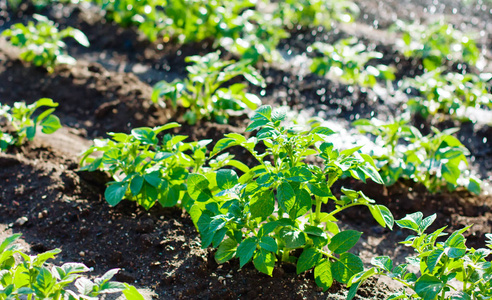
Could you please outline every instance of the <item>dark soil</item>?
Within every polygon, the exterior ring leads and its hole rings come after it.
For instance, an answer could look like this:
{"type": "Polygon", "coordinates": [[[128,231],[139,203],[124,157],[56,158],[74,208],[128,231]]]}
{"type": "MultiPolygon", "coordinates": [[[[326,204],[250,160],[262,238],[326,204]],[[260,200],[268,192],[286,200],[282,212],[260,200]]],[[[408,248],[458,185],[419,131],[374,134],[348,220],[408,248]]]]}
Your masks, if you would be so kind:
{"type": "MultiPolygon", "coordinates": [[[[107,176],[102,173],[88,173],[79,171],[77,155],[87,148],[93,138],[106,136],[107,132],[128,132],[134,127],[159,125],[172,121],[180,121],[179,113],[158,107],[149,101],[154,82],[186,76],[184,57],[212,51],[211,41],[179,46],[172,44],[148,43],[133,29],[123,29],[107,22],[95,12],[82,6],[52,6],[42,11],[64,26],[80,27],[88,36],[92,46],[88,49],[69,43],[70,53],[78,59],[76,66],[59,66],[52,75],[39,68],[29,66],[16,58],[17,51],[0,38],[0,100],[7,104],[22,100],[31,103],[42,97],[50,97],[60,104],[56,111],[65,128],[50,136],[41,135],[24,147],[0,154],[0,230],[7,228],[0,236],[13,232],[20,232],[34,254],[54,248],[62,248],[59,261],[78,261],[94,268],[94,274],[101,274],[111,268],[123,268],[115,279],[151,289],[162,299],[343,299],[347,288],[337,284],[325,293],[315,285],[312,272],[296,275],[294,265],[277,265],[273,277],[259,274],[250,263],[240,270],[237,259],[217,266],[211,249],[201,249],[199,237],[188,215],[180,209],[163,209],[156,206],[148,212],[128,201],[111,208],[103,198],[107,176]],[[23,217],[29,220],[23,225],[16,221],[23,217]]],[[[304,116],[317,116],[337,124],[348,124],[355,119],[376,116],[385,120],[401,113],[401,100],[386,98],[372,90],[347,85],[313,75],[300,73],[294,68],[265,64],[261,70],[267,81],[266,89],[251,88],[251,92],[262,94],[265,104],[284,105],[304,116]]],[[[385,205],[399,218],[416,211],[421,211],[426,215],[437,213],[435,228],[447,225],[450,232],[469,224],[475,224],[467,234],[470,247],[484,247],[484,233],[492,232],[492,198],[485,193],[478,196],[460,190],[452,193],[430,194],[421,186],[406,181],[389,188],[347,180],[342,185],[360,190],[385,205]]],[[[385,54],[385,62],[397,66],[397,77],[414,76],[422,73],[419,61],[407,61],[394,48],[394,35],[371,27],[387,28],[395,17],[408,18],[407,12],[418,6],[416,13],[425,20],[431,18],[423,9],[428,3],[401,0],[382,3],[370,1],[357,1],[362,11],[357,27],[338,27],[331,30],[298,29],[280,46],[301,53],[315,40],[334,40],[354,34],[367,44],[385,54]]],[[[374,222],[367,211],[354,209],[341,215],[344,226],[365,232],[356,250],[367,263],[373,256],[385,254],[396,257],[399,262],[409,253],[407,248],[396,245],[409,233],[384,230],[374,222]]],[[[456,124],[448,121],[436,124],[442,129],[460,125],[458,136],[471,152],[471,166],[488,184],[492,178],[492,129],[486,124],[456,124]]],[[[184,125],[175,131],[187,135],[193,140],[208,138],[216,141],[228,132],[243,132],[248,121],[246,116],[236,116],[229,126],[203,122],[195,126],[184,125]]],[[[369,282],[358,291],[358,299],[382,299],[388,295],[390,289],[376,279],[369,282]]],[[[29,19],[34,9],[27,5],[19,14],[4,9],[0,14],[0,31],[14,22],[29,19]]],[[[488,28],[489,16],[480,8],[472,15],[480,20],[474,27],[492,34],[492,28],[488,28]]],[[[233,149],[235,155],[247,163],[248,158],[245,153],[233,149]]],[[[471,18],[460,9],[457,14],[472,25],[471,18]]],[[[431,124],[415,119],[414,123],[428,129],[431,124]]],[[[5,1],[0,0],[0,8],[5,8],[5,1]]],[[[448,14],[448,8],[438,12],[448,14]]]]}

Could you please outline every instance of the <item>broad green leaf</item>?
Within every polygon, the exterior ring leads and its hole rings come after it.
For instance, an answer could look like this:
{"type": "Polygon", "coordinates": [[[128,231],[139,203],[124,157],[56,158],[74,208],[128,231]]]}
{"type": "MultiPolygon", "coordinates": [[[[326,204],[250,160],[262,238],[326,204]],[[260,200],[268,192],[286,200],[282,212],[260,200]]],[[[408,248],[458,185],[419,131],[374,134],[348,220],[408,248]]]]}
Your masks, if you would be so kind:
{"type": "Polygon", "coordinates": [[[390,210],[386,207],[382,205],[368,205],[368,207],[373,217],[382,227],[386,227],[387,226],[391,231],[393,228],[394,222],[394,218],[390,210]]]}
{"type": "Polygon", "coordinates": [[[33,288],[35,292],[37,297],[41,298],[45,298],[49,295],[52,290],[52,289],[56,283],[56,278],[53,277],[51,273],[47,268],[43,267],[41,267],[39,273],[36,277],[36,281],[32,284],[32,288],[33,288]]]}
{"type": "Polygon", "coordinates": [[[154,132],[151,128],[146,127],[142,127],[140,128],[136,128],[131,131],[132,136],[136,139],[140,141],[144,144],[149,144],[151,145],[159,143],[154,132]]]}
{"type": "Polygon", "coordinates": [[[273,269],[275,265],[275,255],[272,253],[264,249],[261,249],[255,253],[253,260],[254,265],[258,271],[259,271],[270,276],[272,276],[273,269]]]}
{"type": "Polygon", "coordinates": [[[256,249],[257,245],[255,238],[251,237],[247,237],[249,238],[244,239],[238,247],[236,252],[236,256],[239,257],[240,263],[240,268],[241,268],[247,263],[251,260],[256,249]]]}
{"type": "Polygon", "coordinates": [[[235,139],[231,138],[223,138],[216,143],[211,153],[210,152],[210,157],[212,157],[216,155],[226,149],[232,146],[234,146],[238,144],[235,139]]]}
{"type": "Polygon", "coordinates": [[[294,249],[299,248],[305,245],[306,243],[306,239],[305,234],[301,231],[295,228],[289,227],[284,227],[280,232],[281,237],[285,243],[285,247],[289,249],[294,249]]]}
{"type": "Polygon", "coordinates": [[[111,184],[106,188],[105,193],[105,198],[108,203],[112,206],[114,206],[118,204],[123,198],[128,188],[128,183],[116,182],[111,184]]]}
{"type": "Polygon", "coordinates": [[[408,214],[403,218],[400,220],[395,221],[399,227],[409,229],[414,231],[419,232],[420,228],[419,228],[422,221],[423,214],[420,212],[415,212],[417,213],[408,214]]]}
{"type": "Polygon", "coordinates": [[[291,185],[286,181],[282,181],[282,183],[278,186],[277,191],[277,199],[280,206],[285,212],[290,212],[290,211],[293,207],[295,203],[295,193],[291,185]]]}
{"type": "Polygon", "coordinates": [[[377,267],[379,267],[388,272],[391,272],[393,269],[393,261],[387,256],[378,256],[380,257],[375,257],[371,259],[371,264],[377,267]]]}
{"type": "Polygon", "coordinates": [[[312,204],[312,201],[310,193],[305,189],[304,188],[300,188],[295,191],[295,201],[290,211],[288,212],[291,219],[296,219],[301,216],[308,212],[311,208],[312,204]]]}
{"type": "Polygon", "coordinates": [[[187,180],[188,189],[188,193],[193,200],[197,201],[201,201],[203,202],[208,200],[213,197],[208,187],[209,186],[209,182],[205,176],[200,174],[189,174],[187,180]]]}
{"type": "Polygon", "coordinates": [[[223,241],[222,241],[215,255],[215,260],[219,263],[223,263],[233,258],[236,252],[237,243],[232,239],[227,239],[223,241]]]}
{"type": "Polygon", "coordinates": [[[433,249],[429,255],[427,259],[427,266],[430,272],[433,273],[434,269],[439,263],[444,253],[445,252],[441,249],[433,249]]]}
{"type": "Polygon", "coordinates": [[[314,248],[308,247],[309,248],[304,248],[304,249],[297,262],[297,274],[303,273],[304,272],[310,269],[316,265],[323,255],[314,248]]]}
{"type": "Polygon", "coordinates": [[[145,299],[137,289],[133,286],[125,283],[124,286],[125,284],[126,290],[125,288],[122,292],[126,298],[126,299],[130,300],[145,300],[145,299]]]}
{"type": "Polygon", "coordinates": [[[135,196],[139,194],[141,190],[143,183],[144,179],[142,176],[138,175],[131,180],[130,186],[130,190],[133,196],[135,196]]]}
{"type": "Polygon", "coordinates": [[[362,234],[362,232],[351,230],[347,230],[345,231],[339,232],[339,233],[332,237],[328,247],[333,253],[340,254],[345,252],[352,248],[357,242],[362,234]]]}
{"type": "Polygon", "coordinates": [[[277,244],[275,240],[271,237],[267,236],[262,236],[259,241],[259,245],[261,248],[271,252],[276,253],[277,251],[277,244]]]}
{"type": "Polygon", "coordinates": [[[333,277],[331,271],[331,262],[327,259],[324,260],[324,261],[317,265],[316,266],[314,270],[314,274],[315,280],[318,286],[319,286],[324,289],[322,290],[325,291],[327,290],[332,286],[333,282],[333,277]]]}
{"type": "Polygon", "coordinates": [[[332,264],[332,272],[334,279],[341,283],[347,284],[350,278],[356,274],[363,271],[363,263],[359,257],[351,253],[342,253],[339,259],[332,264]]]}
{"type": "Polygon", "coordinates": [[[268,190],[262,190],[254,195],[251,200],[250,205],[250,210],[254,219],[260,217],[264,219],[268,217],[273,213],[275,205],[275,201],[274,196],[272,191],[268,190]]]}
{"type": "Polygon", "coordinates": [[[441,280],[434,276],[427,274],[423,274],[415,283],[415,292],[421,297],[425,300],[431,300],[435,299],[437,295],[441,293],[442,290],[445,285],[441,280]]]}
{"type": "Polygon", "coordinates": [[[42,128],[42,132],[46,134],[51,134],[57,131],[61,126],[59,118],[53,115],[49,115],[49,116],[42,120],[40,124],[42,128]]]}
{"type": "Polygon", "coordinates": [[[144,177],[145,181],[154,187],[157,188],[159,187],[162,181],[160,177],[160,171],[155,171],[144,175],[144,177]]]}
{"type": "Polygon", "coordinates": [[[235,171],[226,169],[222,169],[216,172],[216,179],[218,187],[223,190],[230,189],[235,186],[238,182],[238,177],[235,171]]]}
{"type": "Polygon", "coordinates": [[[311,180],[313,176],[309,169],[303,166],[299,166],[293,168],[289,170],[289,172],[286,177],[287,180],[297,182],[305,182],[311,180]]]}

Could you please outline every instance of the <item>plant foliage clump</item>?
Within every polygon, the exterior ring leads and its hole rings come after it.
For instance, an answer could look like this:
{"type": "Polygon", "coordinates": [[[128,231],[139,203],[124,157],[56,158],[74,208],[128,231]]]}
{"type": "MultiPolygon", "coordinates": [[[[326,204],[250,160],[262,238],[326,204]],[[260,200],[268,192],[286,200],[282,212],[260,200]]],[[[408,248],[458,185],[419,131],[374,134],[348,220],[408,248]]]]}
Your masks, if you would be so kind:
{"type": "Polygon", "coordinates": [[[252,84],[259,86],[265,86],[264,78],[246,61],[234,62],[236,61],[224,61],[220,59],[220,52],[213,52],[203,56],[188,56],[185,61],[194,63],[187,67],[188,74],[188,78],[182,80],[178,79],[172,82],[160,81],[154,87],[152,98],[153,102],[159,102],[161,98],[170,101],[171,106],[176,110],[179,104],[187,110],[183,117],[189,124],[193,124],[202,119],[213,119],[220,123],[227,123],[231,111],[242,111],[248,108],[255,109],[261,104],[261,100],[255,95],[245,91],[247,86],[243,83],[234,83],[228,86],[224,86],[230,81],[238,76],[242,76],[252,84]]]}
{"type": "Polygon", "coordinates": [[[102,276],[92,280],[81,274],[91,270],[82,263],[65,263],[61,266],[54,266],[50,268],[46,265],[46,261],[55,257],[61,250],[55,249],[34,256],[26,255],[15,241],[19,238],[21,234],[16,234],[6,238],[0,245],[0,300],[27,299],[79,300],[86,299],[98,299],[106,294],[123,293],[125,299],[138,300],[145,300],[135,287],[125,283],[116,282],[110,280],[120,269],[111,269],[102,276]]]}
{"type": "Polygon", "coordinates": [[[433,132],[425,137],[417,128],[408,124],[406,120],[402,119],[386,123],[376,119],[359,119],[352,124],[364,133],[370,133],[376,137],[376,146],[371,154],[380,170],[381,176],[386,185],[391,185],[401,178],[412,180],[421,183],[431,192],[438,192],[444,190],[453,191],[459,186],[464,186],[470,191],[478,194],[480,190],[480,180],[470,175],[466,167],[468,163],[466,157],[469,153],[468,149],[456,138],[451,135],[458,130],[453,128],[442,131],[432,127],[433,132]]]}
{"type": "Polygon", "coordinates": [[[406,79],[402,87],[404,89],[411,87],[417,89],[420,95],[407,103],[411,111],[418,113],[425,117],[439,113],[449,114],[459,119],[469,119],[466,115],[467,109],[472,108],[492,108],[492,95],[490,92],[490,81],[492,78],[492,73],[483,73],[479,75],[471,74],[463,74],[451,72],[443,75],[439,68],[433,71],[424,73],[423,75],[410,79],[406,79]]]}
{"type": "Polygon", "coordinates": [[[394,71],[389,67],[381,64],[374,66],[367,64],[370,60],[382,58],[382,53],[374,51],[368,51],[365,45],[357,42],[356,38],[342,39],[333,45],[318,42],[312,45],[312,49],[320,52],[323,56],[313,58],[310,68],[312,72],[322,76],[328,76],[339,79],[348,84],[356,84],[373,87],[377,83],[377,79],[391,80],[395,79],[394,71]]]}
{"type": "Polygon", "coordinates": [[[355,290],[366,279],[375,275],[384,275],[403,284],[407,288],[392,295],[387,299],[413,299],[417,298],[425,300],[464,299],[490,299],[492,295],[492,265],[487,257],[491,254],[491,250],[484,248],[475,249],[466,247],[466,239],[463,234],[472,226],[468,226],[454,232],[443,242],[437,240],[447,234],[443,232],[446,227],[442,227],[431,233],[424,233],[436,218],[436,214],[423,218],[422,212],[417,212],[395,222],[399,227],[413,231],[416,235],[410,235],[401,244],[405,245],[414,249],[416,256],[407,257],[407,263],[397,265],[387,256],[380,256],[372,259],[372,268],[356,275],[350,280],[351,290],[355,290]],[[410,271],[410,266],[416,268],[418,272],[410,271]]]}
{"type": "Polygon", "coordinates": [[[28,106],[23,102],[17,102],[11,107],[7,105],[0,105],[0,122],[3,118],[6,122],[5,130],[0,130],[0,150],[4,151],[10,146],[20,146],[24,143],[26,138],[31,141],[35,137],[37,126],[41,127],[41,131],[46,134],[50,134],[53,133],[61,127],[60,121],[53,113],[58,104],[47,98],[43,98],[28,106]],[[34,114],[40,107],[47,107],[48,109],[38,115],[34,116],[34,114]]]}
{"type": "Polygon", "coordinates": [[[14,24],[10,29],[3,31],[2,35],[8,37],[12,45],[19,47],[22,51],[20,55],[21,59],[27,62],[31,62],[36,66],[43,66],[50,72],[54,71],[54,66],[59,63],[70,64],[75,64],[75,59],[67,54],[64,50],[67,46],[62,40],[68,37],[72,37],[80,44],[86,47],[89,47],[89,42],[83,32],[77,29],[70,27],[63,30],[59,31],[55,23],[44,16],[35,14],[34,17],[37,23],[30,21],[27,26],[21,23],[14,24]]]}
{"type": "Polygon", "coordinates": [[[366,206],[380,226],[392,228],[394,219],[387,208],[377,204],[361,192],[342,188],[343,195],[338,199],[332,192],[331,187],[342,175],[350,176],[364,181],[369,178],[378,183],[382,182],[372,158],[359,152],[360,147],[339,151],[327,139],[334,132],[326,127],[317,126],[307,131],[298,131],[295,127],[281,125],[286,115],[267,106],[262,106],[255,113],[246,131],[257,131],[256,136],[248,139],[240,134],[232,133],[217,142],[209,156],[213,157],[231,146],[239,146],[247,150],[259,164],[251,168],[245,166],[239,169],[244,175],[240,176],[232,169],[222,169],[204,174],[190,174],[188,178],[188,192],[194,203],[189,212],[200,234],[203,248],[213,245],[218,248],[215,257],[220,264],[235,257],[239,258],[241,267],[252,261],[257,270],[271,276],[277,260],[296,263],[298,274],[313,268],[317,284],[327,290],[335,280],[346,284],[352,276],[363,270],[363,263],[357,255],[348,252],[359,240],[361,232],[350,230],[341,231],[337,224],[336,214],[345,209],[355,206],[366,206]],[[308,157],[315,157],[323,161],[322,165],[308,164],[308,157]],[[329,202],[334,203],[333,210],[325,212],[323,207],[329,202]],[[293,250],[303,251],[299,257],[292,255],[293,250]],[[263,151],[255,150],[261,143],[263,151]]]}
{"type": "Polygon", "coordinates": [[[109,172],[114,180],[108,183],[105,193],[105,198],[110,205],[117,205],[121,200],[126,199],[135,201],[146,209],[150,209],[157,201],[164,207],[170,207],[179,204],[185,206],[189,203],[185,182],[190,171],[195,172],[202,172],[202,168],[205,161],[206,146],[211,140],[205,140],[198,142],[183,142],[188,136],[165,134],[160,141],[158,136],[162,131],[181,126],[176,123],[170,123],[165,125],[153,128],[144,127],[133,129],[130,134],[118,133],[110,133],[112,139],[95,140],[93,146],[85,151],[81,160],[82,170],[93,171],[100,169],[109,172]],[[102,152],[102,157],[95,158],[90,155],[95,152],[102,152]]]}

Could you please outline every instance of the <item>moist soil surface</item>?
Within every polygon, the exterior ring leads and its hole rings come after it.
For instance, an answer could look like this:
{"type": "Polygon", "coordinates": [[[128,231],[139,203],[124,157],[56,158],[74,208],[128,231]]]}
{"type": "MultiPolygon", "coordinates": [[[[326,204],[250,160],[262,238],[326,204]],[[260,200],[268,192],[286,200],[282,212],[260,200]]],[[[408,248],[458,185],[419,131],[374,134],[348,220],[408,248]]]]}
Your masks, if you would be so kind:
{"type": "MultiPolygon", "coordinates": [[[[17,60],[19,51],[0,38],[0,100],[6,105],[20,100],[31,103],[42,97],[52,98],[60,104],[56,111],[64,127],[52,135],[38,134],[33,142],[0,154],[0,238],[15,232],[22,233],[22,243],[34,254],[57,248],[63,249],[56,262],[78,261],[94,269],[93,275],[100,275],[112,268],[121,268],[115,279],[154,291],[156,299],[341,299],[347,294],[346,286],[335,284],[326,292],[316,286],[312,271],[297,275],[294,265],[278,263],[272,277],[261,274],[250,263],[240,269],[237,258],[218,266],[214,259],[214,249],[201,249],[198,234],[189,216],[182,209],[153,207],[149,212],[126,200],[115,207],[108,206],[103,196],[106,182],[110,180],[106,173],[88,173],[79,170],[79,154],[90,146],[93,138],[107,137],[107,132],[128,132],[133,128],[144,126],[152,127],[173,121],[181,121],[180,114],[149,102],[153,84],[160,80],[186,77],[184,57],[212,52],[212,43],[208,41],[183,45],[149,43],[133,29],[124,29],[106,22],[93,8],[73,5],[63,8],[56,5],[40,11],[64,26],[80,28],[89,38],[91,46],[85,49],[69,41],[69,52],[78,60],[75,66],[58,66],[52,74],[17,60]]],[[[448,233],[470,224],[475,225],[466,233],[469,247],[484,247],[484,233],[492,232],[492,199],[488,192],[492,173],[492,130],[488,124],[478,123],[434,122],[416,119],[412,123],[426,131],[433,125],[443,129],[459,125],[458,137],[470,149],[472,170],[484,181],[484,192],[476,196],[464,190],[435,194],[428,193],[423,186],[410,182],[400,182],[390,187],[344,179],[336,188],[338,194],[341,186],[361,190],[379,203],[388,206],[397,219],[416,211],[422,211],[426,216],[437,212],[437,220],[432,228],[447,226],[448,233]]],[[[441,15],[455,14],[452,21],[468,30],[486,31],[481,41],[486,49],[491,49],[490,7],[474,6],[462,9],[458,0],[441,2],[400,0],[380,2],[358,0],[362,12],[356,23],[332,28],[296,29],[290,38],[283,41],[280,46],[301,53],[315,40],[335,41],[340,38],[355,35],[365,43],[385,54],[384,60],[397,68],[397,79],[423,73],[419,62],[406,59],[395,49],[395,34],[386,30],[395,19],[418,18],[428,23],[441,15]]],[[[306,73],[301,65],[293,63],[284,65],[263,64],[260,70],[267,82],[266,89],[251,88],[251,92],[263,95],[263,103],[275,106],[288,106],[302,117],[320,117],[350,132],[348,124],[355,119],[375,117],[388,119],[399,114],[406,96],[388,97],[371,89],[347,85],[306,73]]],[[[412,251],[398,244],[410,232],[392,231],[379,227],[366,210],[352,209],[340,216],[342,227],[363,231],[362,238],[354,250],[367,263],[376,255],[389,255],[401,263],[412,251]]],[[[248,122],[246,114],[232,118],[229,126],[204,121],[194,126],[184,125],[174,132],[188,135],[190,140],[211,139],[216,141],[229,132],[244,132],[248,122]]],[[[374,279],[361,286],[357,299],[383,299],[398,287],[381,279],[374,279]]],[[[14,23],[30,19],[35,9],[25,4],[19,13],[5,9],[5,1],[0,1],[0,31],[14,23]]],[[[244,153],[237,150],[236,157],[248,162],[244,153]]]]}

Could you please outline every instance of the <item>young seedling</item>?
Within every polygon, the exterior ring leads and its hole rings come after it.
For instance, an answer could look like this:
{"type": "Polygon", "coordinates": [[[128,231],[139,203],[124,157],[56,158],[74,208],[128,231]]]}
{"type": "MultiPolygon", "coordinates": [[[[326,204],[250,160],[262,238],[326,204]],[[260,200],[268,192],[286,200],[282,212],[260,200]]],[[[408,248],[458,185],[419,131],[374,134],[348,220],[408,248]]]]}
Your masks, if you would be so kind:
{"type": "Polygon", "coordinates": [[[58,104],[47,98],[43,98],[28,106],[23,102],[17,102],[11,107],[7,105],[0,105],[0,121],[2,121],[2,117],[6,122],[5,130],[0,131],[0,150],[4,151],[10,146],[20,146],[24,143],[26,138],[31,141],[34,137],[36,133],[36,128],[40,125],[42,133],[49,134],[53,133],[61,127],[60,121],[53,113],[58,104]],[[38,115],[35,116],[35,112],[41,107],[47,107],[47,109],[38,115]]]}
{"type": "Polygon", "coordinates": [[[213,119],[219,123],[227,123],[230,111],[242,111],[246,109],[256,109],[261,103],[260,99],[255,95],[245,91],[246,87],[245,83],[235,83],[228,86],[224,86],[231,80],[239,76],[244,76],[252,85],[265,86],[264,80],[258,72],[250,65],[248,61],[224,61],[220,59],[220,52],[216,51],[203,56],[191,56],[186,58],[186,61],[194,64],[187,67],[188,74],[188,78],[181,80],[178,79],[172,82],[161,81],[156,84],[152,95],[152,101],[159,102],[164,105],[163,99],[169,101],[173,108],[177,109],[178,105],[188,109],[183,117],[189,124],[193,124],[202,119],[213,119]]]}
{"type": "Polygon", "coordinates": [[[441,132],[435,128],[431,134],[423,136],[419,130],[413,126],[408,125],[408,121],[403,118],[392,122],[385,122],[375,119],[361,119],[352,123],[363,133],[370,133],[376,137],[374,150],[369,154],[376,160],[376,164],[380,169],[380,173],[385,185],[392,185],[401,178],[409,179],[423,184],[431,192],[439,192],[445,189],[452,192],[459,186],[463,186],[473,193],[479,194],[481,182],[477,177],[471,176],[466,168],[468,164],[466,157],[469,153],[468,149],[457,139],[452,135],[457,129],[448,129],[441,132]]]}
{"type": "Polygon", "coordinates": [[[33,16],[37,23],[30,21],[27,26],[20,23],[15,24],[9,29],[3,31],[2,35],[8,37],[11,44],[18,47],[22,50],[20,58],[27,62],[31,62],[36,66],[44,66],[49,72],[53,72],[55,65],[60,63],[69,64],[74,64],[76,60],[65,52],[66,45],[62,40],[68,37],[72,37],[80,44],[86,47],[89,47],[89,42],[84,34],[80,30],[70,27],[63,30],[59,31],[55,23],[44,16],[36,14],[33,16]]]}
{"type": "Polygon", "coordinates": [[[489,299],[492,295],[492,267],[488,257],[492,251],[482,248],[476,249],[465,246],[466,240],[463,234],[471,225],[454,232],[444,241],[437,241],[448,234],[443,233],[445,226],[429,234],[424,233],[436,218],[435,214],[425,218],[420,211],[395,222],[399,227],[413,231],[417,235],[410,235],[401,243],[415,250],[416,256],[406,257],[407,263],[396,266],[388,256],[376,257],[372,259],[372,268],[353,276],[350,280],[351,287],[348,299],[352,299],[358,286],[367,278],[377,275],[383,275],[401,283],[407,288],[390,296],[388,299],[414,299],[433,300],[456,299],[489,299]],[[409,266],[417,268],[419,272],[410,272],[409,266]]]}
{"type": "Polygon", "coordinates": [[[6,238],[0,245],[0,300],[21,299],[47,299],[60,300],[65,299],[69,300],[98,299],[106,294],[123,293],[125,299],[138,300],[145,300],[134,286],[110,280],[120,269],[111,269],[102,276],[92,280],[81,274],[91,270],[82,263],[65,263],[61,266],[54,266],[50,268],[46,265],[46,261],[55,257],[61,250],[55,249],[34,256],[26,255],[15,241],[19,238],[21,234],[16,234],[6,238]]]}
{"type": "Polygon", "coordinates": [[[218,248],[215,257],[220,264],[235,257],[239,258],[241,268],[251,260],[258,271],[271,276],[277,260],[296,263],[298,274],[314,268],[316,283],[325,290],[331,286],[334,280],[345,284],[355,274],[363,270],[362,260],[356,255],[348,252],[359,240],[361,232],[350,230],[341,231],[337,224],[337,213],[354,206],[366,206],[380,225],[391,228],[393,224],[393,217],[387,208],[377,204],[361,192],[342,188],[343,195],[339,198],[332,194],[331,186],[342,176],[350,176],[364,181],[369,178],[378,183],[383,183],[371,157],[358,152],[360,147],[339,151],[327,139],[333,132],[329,128],[319,126],[306,131],[299,131],[294,127],[282,125],[285,114],[263,105],[255,113],[246,131],[257,131],[256,137],[247,138],[233,132],[217,142],[209,156],[213,157],[231,146],[239,146],[248,151],[258,164],[250,168],[243,165],[236,168],[244,174],[240,176],[232,169],[223,169],[205,174],[190,174],[188,178],[188,193],[194,201],[190,214],[200,234],[203,248],[213,245],[218,248]],[[318,165],[308,163],[315,156],[324,162],[318,165]],[[324,211],[329,200],[334,204],[332,211],[324,211]],[[299,257],[292,255],[296,249],[303,251],[299,257]],[[255,150],[259,147],[265,151],[255,150]]]}
{"type": "Polygon", "coordinates": [[[357,42],[356,38],[342,39],[333,45],[318,42],[313,44],[311,48],[320,52],[324,56],[313,58],[311,65],[311,71],[321,76],[327,75],[331,78],[338,79],[348,84],[358,84],[362,86],[368,86],[372,87],[377,83],[377,79],[391,80],[395,79],[394,71],[389,67],[381,64],[374,66],[367,64],[370,60],[382,58],[382,53],[374,51],[368,51],[365,45],[357,42]]]}

